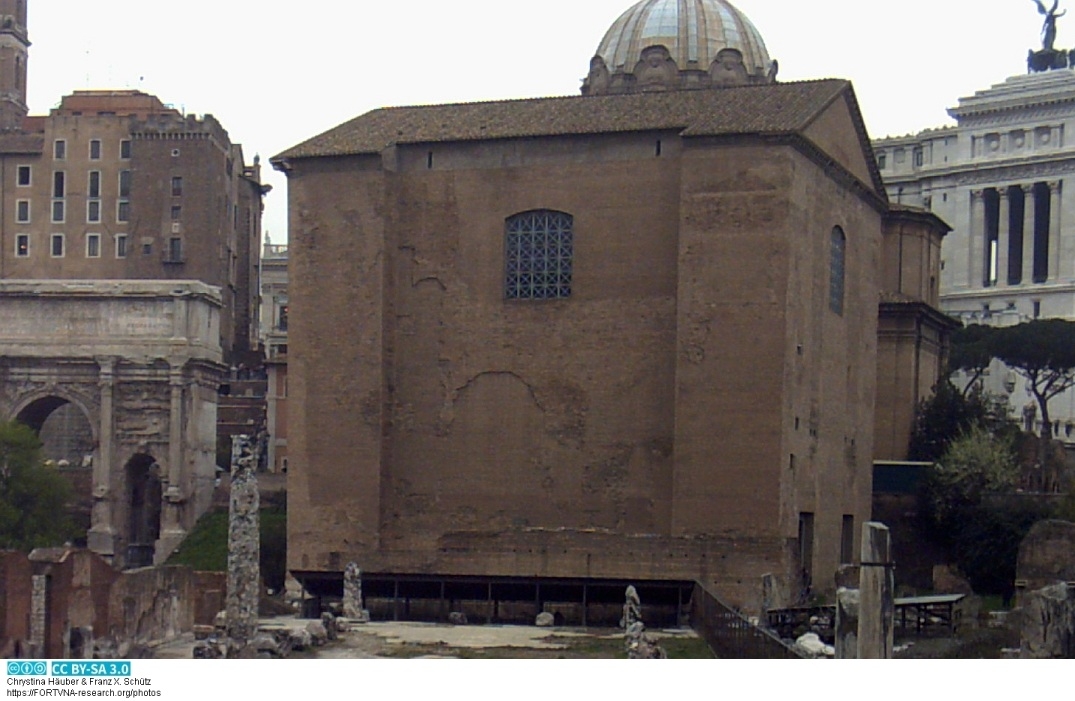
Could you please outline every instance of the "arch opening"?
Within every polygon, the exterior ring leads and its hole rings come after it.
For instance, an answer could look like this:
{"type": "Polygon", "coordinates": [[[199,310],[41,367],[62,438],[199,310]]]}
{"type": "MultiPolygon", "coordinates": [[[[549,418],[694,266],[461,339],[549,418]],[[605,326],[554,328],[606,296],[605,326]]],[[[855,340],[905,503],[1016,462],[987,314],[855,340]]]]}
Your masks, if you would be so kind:
{"type": "Polygon", "coordinates": [[[128,540],[126,564],[127,568],[145,567],[153,564],[156,542],[160,536],[160,523],[162,507],[162,483],[160,466],[152,456],[144,454],[137,454],[130,459],[125,468],[127,487],[128,527],[128,540]]]}
{"type": "Polygon", "coordinates": [[[85,546],[85,534],[91,527],[93,503],[92,498],[93,481],[92,467],[97,444],[89,418],[81,407],[62,397],[51,395],[34,400],[15,415],[15,420],[31,428],[37,435],[42,444],[41,456],[45,461],[57,467],[70,483],[75,496],[69,507],[69,514],[77,526],[77,532],[81,534],[73,543],[77,546],[85,546]]]}

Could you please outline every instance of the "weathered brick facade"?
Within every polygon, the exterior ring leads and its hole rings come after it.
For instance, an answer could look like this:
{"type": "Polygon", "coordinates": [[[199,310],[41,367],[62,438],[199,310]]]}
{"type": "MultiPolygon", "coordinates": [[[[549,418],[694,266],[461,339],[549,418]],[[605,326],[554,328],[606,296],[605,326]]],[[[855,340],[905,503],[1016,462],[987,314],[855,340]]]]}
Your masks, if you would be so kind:
{"type": "Polygon", "coordinates": [[[301,576],[340,571],[353,559],[365,571],[532,577],[698,579],[744,605],[756,605],[763,573],[776,573],[788,599],[800,594],[804,568],[818,590],[831,588],[831,575],[869,514],[883,213],[887,208],[850,87],[840,80],[687,93],[574,98],[379,111],[359,118],[273,159],[289,176],[290,230],[289,567],[301,576]],[[573,278],[570,298],[544,301],[507,300],[504,287],[506,218],[534,209],[573,215],[573,278]],[[834,312],[832,275],[840,277],[841,303],[834,312]],[[845,242],[839,267],[833,262],[837,231],[845,242]]]}

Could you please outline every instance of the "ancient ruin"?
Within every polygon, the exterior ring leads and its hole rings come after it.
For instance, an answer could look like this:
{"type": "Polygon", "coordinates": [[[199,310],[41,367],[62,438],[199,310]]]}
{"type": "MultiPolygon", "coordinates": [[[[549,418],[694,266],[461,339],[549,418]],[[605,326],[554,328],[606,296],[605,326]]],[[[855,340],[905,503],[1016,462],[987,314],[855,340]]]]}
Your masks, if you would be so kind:
{"type": "Polygon", "coordinates": [[[75,485],[86,520],[88,547],[121,568],[163,563],[210,504],[215,474],[215,431],[217,392],[224,371],[219,340],[220,291],[196,281],[0,281],[0,421],[18,420],[34,429],[44,442],[44,453],[75,485]]]}
{"type": "Polygon", "coordinates": [[[227,597],[227,634],[239,649],[254,639],[258,624],[258,606],[260,595],[260,578],[259,555],[260,551],[259,516],[260,503],[257,480],[255,473],[256,460],[249,435],[233,436],[231,487],[229,519],[227,597]]]}
{"type": "Polygon", "coordinates": [[[343,616],[353,622],[369,622],[369,612],[363,606],[362,581],[361,571],[357,563],[351,562],[345,567],[344,574],[342,609],[343,616]]]}
{"type": "Polygon", "coordinates": [[[626,587],[621,627],[625,627],[625,648],[629,659],[665,659],[667,654],[654,638],[645,632],[645,627],[641,615],[641,603],[634,585],[626,587]]]}
{"type": "Polygon", "coordinates": [[[858,659],[886,659],[893,657],[894,637],[895,586],[894,579],[894,564],[891,558],[890,530],[882,523],[869,522],[863,525],[862,537],[858,627],[857,631],[858,659]]]}
{"type": "Polygon", "coordinates": [[[1065,583],[1059,583],[1026,594],[1021,615],[1022,626],[1021,631],[1020,658],[1042,659],[1053,658],[1075,659],[1075,588],[1065,583]]]}

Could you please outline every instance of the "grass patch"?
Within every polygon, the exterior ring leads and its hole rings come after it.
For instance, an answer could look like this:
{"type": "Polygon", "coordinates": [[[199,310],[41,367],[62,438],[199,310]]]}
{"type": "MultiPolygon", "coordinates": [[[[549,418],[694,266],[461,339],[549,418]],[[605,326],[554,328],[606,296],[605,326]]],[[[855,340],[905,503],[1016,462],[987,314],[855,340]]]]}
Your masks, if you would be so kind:
{"type": "MultiPolygon", "coordinates": [[[[173,565],[186,565],[200,571],[225,572],[227,568],[228,542],[228,512],[225,508],[206,512],[166,563],[173,565]]],[[[261,576],[269,588],[278,589],[283,587],[286,564],[286,509],[274,506],[261,510],[259,515],[261,576]]]]}
{"type": "Polygon", "coordinates": [[[228,538],[228,513],[225,509],[206,512],[198,521],[195,526],[173,554],[168,558],[167,565],[186,565],[200,571],[226,571],[227,566],[228,538]]]}
{"type": "Polygon", "coordinates": [[[700,638],[692,636],[677,636],[660,639],[660,644],[665,650],[669,659],[713,659],[714,655],[705,641],[700,638]]]}

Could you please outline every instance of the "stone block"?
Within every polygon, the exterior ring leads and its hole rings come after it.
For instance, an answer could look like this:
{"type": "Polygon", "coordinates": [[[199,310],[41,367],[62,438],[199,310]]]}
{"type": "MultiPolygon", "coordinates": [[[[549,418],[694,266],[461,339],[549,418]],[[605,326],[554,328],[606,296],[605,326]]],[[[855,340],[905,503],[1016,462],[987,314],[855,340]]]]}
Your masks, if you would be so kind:
{"type": "Polygon", "coordinates": [[[1054,658],[1070,659],[1075,658],[1075,588],[1069,586],[1064,582],[1032,592],[1026,593],[1021,618],[1022,625],[1020,649],[1020,657],[1033,659],[1054,658]]]}

